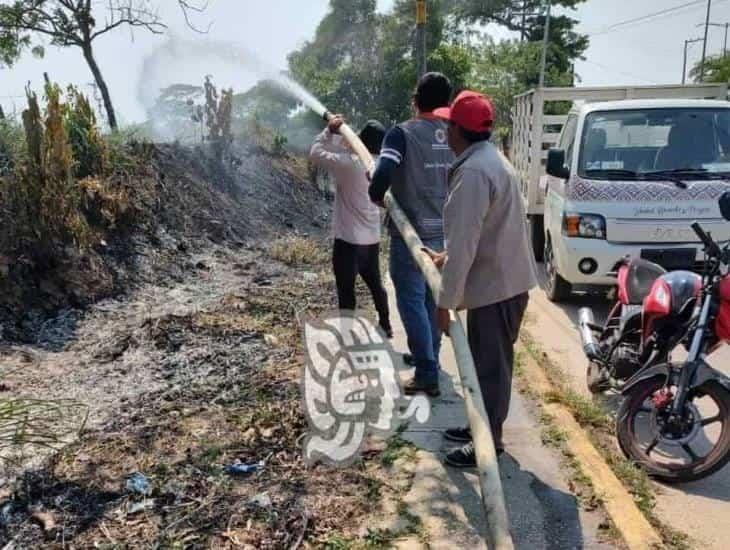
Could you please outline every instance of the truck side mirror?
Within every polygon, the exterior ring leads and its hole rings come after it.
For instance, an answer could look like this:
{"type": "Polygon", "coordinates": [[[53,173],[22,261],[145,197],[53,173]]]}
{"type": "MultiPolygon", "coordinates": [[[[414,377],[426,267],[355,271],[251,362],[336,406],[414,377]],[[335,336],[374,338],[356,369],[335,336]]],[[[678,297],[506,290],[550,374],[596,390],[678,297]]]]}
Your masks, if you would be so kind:
{"type": "Polygon", "coordinates": [[[570,174],[570,170],[565,164],[565,151],[561,149],[550,149],[548,152],[546,168],[546,172],[550,175],[562,179],[567,179],[570,174]]]}
{"type": "Polygon", "coordinates": [[[719,207],[722,215],[725,220],[730,221],[730,191],[725,191],[722,195],[719,200],[719,207]]]}

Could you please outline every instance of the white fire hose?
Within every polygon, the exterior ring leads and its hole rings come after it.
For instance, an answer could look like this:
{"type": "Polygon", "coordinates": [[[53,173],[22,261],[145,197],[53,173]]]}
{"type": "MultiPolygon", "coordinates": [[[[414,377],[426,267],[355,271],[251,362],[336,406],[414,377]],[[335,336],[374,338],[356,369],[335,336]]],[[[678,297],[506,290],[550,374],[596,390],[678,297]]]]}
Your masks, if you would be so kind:
{"type": "MultiPolygon", "coordinates": [[[[463,324],[457,313],[452,310],[449,331],[460,379],[464,392],[465,405],[474,445],[481,492],[481,498],[487,520],[488,546],[497,550],[512,549],[513,546],[495,447],[474,364],[463,324]]],[[[439,294],[441,283],[441,275],[431,259],[423,250],[423,243],[404,213],[389,191],[385,197],[385,204],[392,219],[409,248],[414,260],[422,272],[435,299],[439,294]]],[[[372,174],[374,169],[374,162],[372,156],[355,132],[348,125],[344,124],[340,127],[340,133],[364,164],[367,171],[372,174]]],[[[326,120],[330,120],[332,115],[327,112],[322,115],[326,120]]]]}

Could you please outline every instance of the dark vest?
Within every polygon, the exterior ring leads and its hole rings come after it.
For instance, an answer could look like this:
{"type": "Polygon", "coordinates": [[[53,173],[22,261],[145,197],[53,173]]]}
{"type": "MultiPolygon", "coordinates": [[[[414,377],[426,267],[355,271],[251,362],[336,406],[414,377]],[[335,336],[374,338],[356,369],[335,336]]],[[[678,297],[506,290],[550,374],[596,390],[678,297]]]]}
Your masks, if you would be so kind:
{"type": "MultiPolygon", "coordinates": [[[[410,120],[399,125],[405,134],[406,144],[406,153],[403,161],[397,168],[391,188],[392,194],[407,216],[421,239],[426,240],[443,238],[443,208],[448,192],[448,171],[455,158],[447,144],[447,124],[440,120],[429,118],[418,118],[410,120]]],[[[391,221],[390,226],[391,234],[400,235],[391,221]]]]}

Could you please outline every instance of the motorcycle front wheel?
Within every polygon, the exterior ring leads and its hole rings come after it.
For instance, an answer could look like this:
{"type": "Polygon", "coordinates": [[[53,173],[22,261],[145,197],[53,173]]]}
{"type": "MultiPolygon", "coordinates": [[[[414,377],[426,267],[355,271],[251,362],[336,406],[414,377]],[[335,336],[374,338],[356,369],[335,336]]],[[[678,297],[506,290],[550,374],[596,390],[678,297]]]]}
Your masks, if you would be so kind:
{"type": "Polygon", "coordinates": [[[658,376],[640,382],[629,391],[619,409],[617,416],[617,435],[620,446],[626,456],[644,468],[650,476],[666,482],[675,483],[694,481],[709,476],[722,468],[730,459],[730,392],[716,381],[708,381],[690,392],[681,422],[671,422],[669,414],[671,401],[676,392],[676,388],[666,384],[666,377],[658,376]]]}

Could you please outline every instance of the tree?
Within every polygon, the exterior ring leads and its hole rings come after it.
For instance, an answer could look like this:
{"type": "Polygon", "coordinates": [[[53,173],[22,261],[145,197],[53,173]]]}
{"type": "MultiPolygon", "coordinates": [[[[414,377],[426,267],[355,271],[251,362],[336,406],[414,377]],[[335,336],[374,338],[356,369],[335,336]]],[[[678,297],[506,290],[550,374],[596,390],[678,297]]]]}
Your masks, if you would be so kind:
{"type": "MultiPolygon", "coordinates": [[[[16,0],[7,6],[0,6],[0,54],[5,54],[6,61],[11,61],[19,55],[22,47],[28,44],[31,35],[39,35],[50,41],[51,45],[65,47],[72,46],[80,48],[102,96],[109,126],[114,130],[118,129],[118,124],[110,93],[94,54],[94,42],[100,37],[122,26],[142,28],[154,33],[161,33],[165,28],[155,7],[147,0],[109,0],[105,7],[106,15],[103,23],[98,21],[92,0],[16,0]]],[[[177,0],[188,20],[188,10],[200,11],[205,8],[191,3],[187,0],[177,0]]]]}
{"type": "MultiPolygon", "coordinates": [[[[370,118],[376,118],[387,124],[410,117],[410,100],[418,74],[413,52],[414,44],[415,7],[412,0],[396,0],[392,11],[385,15],[377,13],[375,0],[330,0],[330,10],[318,27],[314,39],[289,56],[289,68],[293,76],[312,91],[327,105],[346,114],[354,124],[359,124],[370,118]]],[[[442,0],[430,0],[429,5],[430,18],[427,28],[428,61],[429,69],[445,72],[459,88],[466,83],[471,64],[468,51],[462,44],[449,40],[446,32],[447,14],[442,0]]]]}
{"type": "MultiPolygon", "coordinates": [[[[474,66],[469,86],[489,95],[495,108],[495,135],[501,139],[508,139],[512,129],[512,110],[514,106],[514,97],[538,85],[541,53],[542,48],[541,43],[515,40],[496,42],[486,38],[480,45],[476,46],[472,54],[474,66]]],[[[571,86],[571,75],[563,72],[556,66],[547,66],[545,83],[549,86],[571,86]]],[[[565,106],[546,103],[546,109],[555,114],[561,113],[565,106]]]]}
{"type": "MultiPolygon", "coordinates": [[[[730,56],[720,55],[709,56],[705,59],[704,70],[704,77],[701,79],[705,82],[726,83],[730,82],[730,56]]],[[[700,82],[700,76],[702,73],[702,62],[700,61],[690,70],[690,76],[696,82],[700,82]]]]}
{"type": "Polygon", "coordinates": [[[35,56],[41,57],[44,52],[42,46],[37,45],[31,48],[31,42],[30,38],[27,34],[23,34],[14,29],[9,27],[3,17],[3,13],[0,11],[0,69],[4,66],[11,66],[20,56],[24,49],[30,48],[35,56]]]}
{"type": "MultiPolygon", "coordinates": [[[[448,8],[456,21],[465,24],[483,24],[494,23],[521,34],[521,39],[529,41],[542,41],[545,25],[544,0],[494,0],[487,2],[480,0],[448,0],[448,8]]],[[[578,33],[574,30],[578,21],[567,16],[552,13],[550,24],[550,47],[547,58],[547,68],[554,67],[561,73],[572,72],[572,65],[576,59],[581,59],[588,47],[588,37],[578,33]]],[[[574,8],[586,0],[552,0],[552,7],[574,8]]]]}

